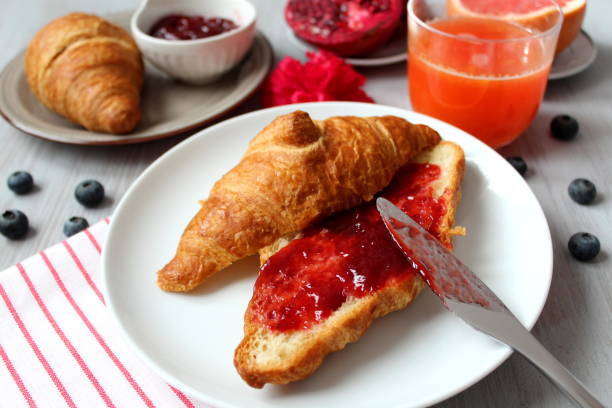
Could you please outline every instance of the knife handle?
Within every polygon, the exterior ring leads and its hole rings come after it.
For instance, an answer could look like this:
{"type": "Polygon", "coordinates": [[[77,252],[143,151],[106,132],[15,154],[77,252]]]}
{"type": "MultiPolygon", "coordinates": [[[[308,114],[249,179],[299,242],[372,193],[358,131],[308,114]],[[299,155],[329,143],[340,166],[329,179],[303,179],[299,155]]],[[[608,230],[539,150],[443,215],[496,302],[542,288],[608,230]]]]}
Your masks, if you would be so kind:
{"type": "Polygon", "coordinates": [[[562,391],[580,407],[585,408],[606,408],[573,374],[571,374],[512,314],[500,313],[500,326],[505,326],[502,332],[497,334],[486,332],[511,347],[522,355],[543,373],[562,391]]]}
{"type": "Polygon", "coordinates": [[[607,408],[550,353],[517,319],[507,308],[492,310],[481,307],[455,301],[451,299],[446,299],[447,306],[473,327],[480,331],[493,337],[520,353],[543,373],[563,392],[581,408],[607,408]]]}

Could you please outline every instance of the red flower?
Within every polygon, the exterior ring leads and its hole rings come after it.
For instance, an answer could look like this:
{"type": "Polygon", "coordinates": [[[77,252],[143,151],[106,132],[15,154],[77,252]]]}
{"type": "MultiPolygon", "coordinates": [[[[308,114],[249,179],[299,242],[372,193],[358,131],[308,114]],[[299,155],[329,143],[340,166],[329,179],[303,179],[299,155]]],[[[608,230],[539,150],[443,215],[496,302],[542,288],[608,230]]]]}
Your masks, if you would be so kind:
{"type": "Polygon", "coordinates": [[[317,53],[311,52],[305,53],[309,60],[303,64],[299,61],[290,57],[284,57],[270,75],[263,88],[263,102],[266,107],[313,101],[332,101],[336,100],[351,101],[374,102],[361,88],[365,84],[366,78],[353,70],[352,66],[346,63],[342,59],[331,53],[320,49],[317,53]]]}

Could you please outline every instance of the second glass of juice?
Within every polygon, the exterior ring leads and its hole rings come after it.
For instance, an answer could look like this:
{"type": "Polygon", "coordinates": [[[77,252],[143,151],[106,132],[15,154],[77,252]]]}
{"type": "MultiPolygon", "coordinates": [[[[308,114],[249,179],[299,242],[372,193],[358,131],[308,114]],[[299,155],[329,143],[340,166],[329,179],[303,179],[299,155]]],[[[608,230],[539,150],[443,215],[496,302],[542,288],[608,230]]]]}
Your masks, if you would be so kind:
{"type": "Polygon", "coordinates": [[[471,13],[467,7],[461,7],[461,13],[453,5],[460,2],[475,3],[471,0],[410,0],[408,4],[409,46],[408,74],[410,99],[414,109],[452,124],[472,134],[494,148],[506,145],[523,133],[535,117],[544,94],[562,20],[562,12],[555,0],[520,0],[520,10],[539,10],[540,18],[520,18],[519,14],[508,8],[508,0],[490,0],[485,2],[488,6],[471,13]]]}

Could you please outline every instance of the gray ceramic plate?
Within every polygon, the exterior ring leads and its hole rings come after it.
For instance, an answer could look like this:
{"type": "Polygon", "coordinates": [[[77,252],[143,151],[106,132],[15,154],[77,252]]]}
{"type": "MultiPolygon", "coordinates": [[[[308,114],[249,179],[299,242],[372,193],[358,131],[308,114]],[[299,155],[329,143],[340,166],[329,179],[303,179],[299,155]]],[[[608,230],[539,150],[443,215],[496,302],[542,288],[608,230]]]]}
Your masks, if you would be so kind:
{"type": "Polygon", "coordinates": [[[566,78],[581,72],[590,66],[594,61],[597,55],[597,49],[595,43],[585,31],[581,31],[577,37],[570,45],[567,49],[555,57],[549,77],[552,80],[566,78]]]}
{"type": "MultiPolygon", "coordinates": [[[[198,86],[184,84],[173,80],[147,63],[141,106],[142,120],[135,130],[127,135],[118,135],[90,132],[47,109],[37,100],[28,87],[23,68],[24,52],[17,55],[5,68],[0,75],[0,112],[9,123],[26,133],[46,139],[63,143],[87,145],[108,145],[138,143],[171,136],[197,127],[219,116],[240,103],[253,93],[266,76],[270,68],[273,56],[271,46],[261,33],[257,33],[251,51],[240,65],[213,84],[198,86]]],[[[132,12],[122,12],[105,16],[110,21],[127,29],[132,12]]]]}

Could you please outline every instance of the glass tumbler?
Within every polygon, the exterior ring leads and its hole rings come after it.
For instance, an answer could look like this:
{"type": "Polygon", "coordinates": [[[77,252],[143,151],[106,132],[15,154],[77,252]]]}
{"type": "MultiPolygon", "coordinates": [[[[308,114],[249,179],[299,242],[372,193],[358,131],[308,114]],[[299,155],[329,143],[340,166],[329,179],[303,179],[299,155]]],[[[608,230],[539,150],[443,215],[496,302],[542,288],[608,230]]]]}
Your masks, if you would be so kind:
{"type": "Polygon", "coordinates": [[[414,110],[440,119],[461,128],[494,148],[503,146],[513,141],[525,131],[536,115],[544,94],[563,17],[561,9],[555,0],[489,0],[410,0],[408,4],[408,74],[410,99],[414,110]]]}

